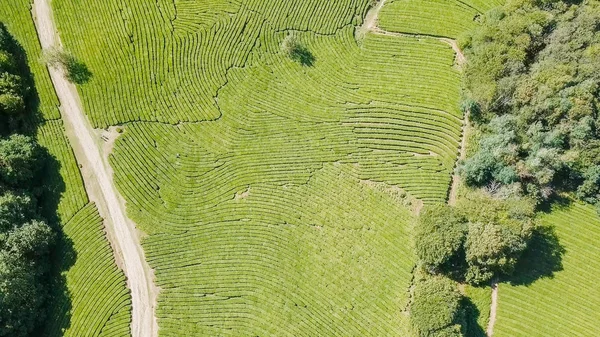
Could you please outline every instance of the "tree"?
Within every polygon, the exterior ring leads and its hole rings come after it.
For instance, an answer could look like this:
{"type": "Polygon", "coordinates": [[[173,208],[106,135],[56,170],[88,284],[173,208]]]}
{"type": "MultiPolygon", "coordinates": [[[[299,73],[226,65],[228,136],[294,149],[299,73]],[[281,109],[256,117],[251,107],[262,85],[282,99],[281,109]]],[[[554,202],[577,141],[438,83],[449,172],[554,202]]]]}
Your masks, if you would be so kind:
{"type": "Polygon", "coordinates": [[[53,229],[42,220],[36,207],[37,202],[32,191],[39,184],[37,172],[43,165],[43,153],[39,145],[30,137],[18,134],[15,127],[27,108],[26,104],[28,89],[23,78],[29,78],[24,69],[23,55],[18,45],[8,33],[5,26],[0,22],[0,122],[1,132],[11,135],[0,140],[0,336],[21,337],[29,336],[39,323],[44,321],[45,303],[48,291],[49,253],[54,237],[53,229]]]}
{"type": "Polygon", "coordinates": [[[55,47],[46,50],[43,56],[43,60],[51,67],[63,70],[66,77],[70,82],[77,84],[83,84],[88,82],[92,78],[92,73],[85,64],[77,59],[73,54],[55,47]]]}
{"type": "Polygon", "coordinates": [[[527,247],[527,239],[496,223],[469,223],[467,238],[465,245],[466,257],[468,268],[465,278],[468,283],[479,284],[489,281],[496,275],[502,274],[509,275],[513,272],[518,259],[527,247]]]}
{"type": "Polygon", "coordinates": [[[461,307],[461,301],[462,297],[458,291],[455,282],[443,277],[428,277],[417,282],[414,290],[413,301],[410,306],[410,316],[411,322],[418,332],[420,336],[427,337],[431,336],[442,337],[456,337],[463,336],[462,332],[464,324],[464,313],[461,307]]]}
{"type": "Polygon", "coordinates": [[[282,42],[281,47],[283,52],[289,57],[293,60],[300,63],[305,66],[312,66],[315,60],[315,59],[311,52],[307,48],[302,45],[296,35],[292,34],[286,36],[282,42]]]}
{"type": "Polygon", "coordinates": [[[436,272],[453,258],[461,248],[465,239],[466,229],[466,218],[456,212],[454,208],[448,206],[443,204],[439,204],[426,208],[420,215],[415,235],[415,243],[417,255],[425,268],[431,272],[436,272]]]}
{"type": "Polygon", "coordinates": [[[19,194],[9,191],[0,197],[0,233],[9,231],[12,227],[26,222],[27,220],[35,217],[35,212],[34,203],[31,197],[25,194],[19,194]]]}
{"type": "Polygon", "coordinates": [[[10,186],[20,186],[30,183],[34,177],[40,166],[41,151],[37,143],[30,137],[18,134],[15,134],[6,139],[0,140],[0,179],[6,184],[10,186]]]}
{"type": "Polygon", "coordinates": [[[467,282],[474,284],[479,284],[489,281],[495,276],[512,274],[516,264],[526,248],[537,225],[535,218],[535,202],[530,199],[514,199],[500,200],[487,196],[483,193],[474,193],[459,201],[457,207],[459,212],[469,220],[468,228],[464,245],[467,270],[464,277],[467,282]]]}

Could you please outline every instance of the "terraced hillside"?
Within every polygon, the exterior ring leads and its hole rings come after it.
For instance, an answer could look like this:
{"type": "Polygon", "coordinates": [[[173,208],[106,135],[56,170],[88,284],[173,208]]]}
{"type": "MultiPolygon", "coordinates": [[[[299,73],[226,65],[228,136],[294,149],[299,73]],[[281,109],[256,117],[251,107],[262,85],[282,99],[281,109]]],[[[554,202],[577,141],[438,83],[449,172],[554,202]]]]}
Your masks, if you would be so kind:
{"type": "Polygon", "coordinates": [[[94,78],[79,89],[91,121],[98,127],[123,123],[126,131],[117,141],[111,159],[117,185],[127,201],[128,214],[148,236],[142,243],[161,289],[157,311],[161,336],[201,335],[352,336],[410,336],[405,311],[414,259],[410,245],[410,223],[409,200],[445,201],[461,135],[462,116],[458,109],[460,76],[451,47],[438,40],[368,34],[356,41],[354,33],[370,1],[239,1],[218,2],[182,1],[110,1],[92,2],[54,0],[54,7],[64,44],[89,66],[94,78]],[[297,64],[280,50],[283,39],[293,33],[311,54],[312,66],[297,64]]]}
{"type": "Polygon", "coordinates": [[[64,134],[65,130],[61,121],[58,102],[45,66],[40,62],[41,52],[30,11],[30,2],[26,0],[0,1],[0,21],[4,22],[26,52],[39,100],[37,128],[35,132],[39,142],[55,159],[47,168],[48,179],[45,183],[45,214],[49,217],[57,212],[56,224],[62,228],[62,235],[59,241],[56,253],[56,272],[62,274],[53,288],[50,315],[47,320],[50,324],[46,326],[42,335],[47,336],[128,336],[131,313],[129,294],[123,273],[117,268],[100,219],[95,206],[89,202],[73,152],[64,134]]]}
{"type": "MultiPolygon", "coordinates": [[[[562,256],[562,270],[554,272],[553,278],[542,278],[531,284],[512,286],[501,284],[499,290],[498,318],[496,323],[494,336],[594,336],[600,329],[600,289],[597,281],[600,277],[600,248],[597,244],[600,240],[600,220],[591,206],[574,204],[567,208],[556,208],[542,219],[544,224],[553,227],[564,252],[562,256]]],[[[548,266],[537,264],[534,269],[547,269],[548,266]]]]}
{"type": "Polygon", "coordinates": [[[454,38],[458,37],[462,33],[475,27],[478,15],[485,12],[494,7],[503,4],[504,0],[387,0],[380,14],[379,25],[381,29],[392,32],[436,36],[454,38]]]}

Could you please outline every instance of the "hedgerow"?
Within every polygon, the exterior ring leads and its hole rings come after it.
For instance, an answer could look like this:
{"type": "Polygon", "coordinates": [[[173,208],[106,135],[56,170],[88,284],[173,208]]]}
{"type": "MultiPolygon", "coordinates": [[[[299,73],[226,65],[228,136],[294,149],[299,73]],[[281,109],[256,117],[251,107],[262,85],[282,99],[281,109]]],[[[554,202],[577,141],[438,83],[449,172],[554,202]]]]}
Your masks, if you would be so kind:
{"type": "Polygon", "coordinates": [[[469,30],[473,29],[477,24],[479,16],[494,7],[502,5],[503,0],[492,0],[488,1],[476,0],[465,1],[453,0],[388,0],[380,13],[379,27],[387,31],[413,34],[430,35],[444,37],[455,38],[469,30]]]}

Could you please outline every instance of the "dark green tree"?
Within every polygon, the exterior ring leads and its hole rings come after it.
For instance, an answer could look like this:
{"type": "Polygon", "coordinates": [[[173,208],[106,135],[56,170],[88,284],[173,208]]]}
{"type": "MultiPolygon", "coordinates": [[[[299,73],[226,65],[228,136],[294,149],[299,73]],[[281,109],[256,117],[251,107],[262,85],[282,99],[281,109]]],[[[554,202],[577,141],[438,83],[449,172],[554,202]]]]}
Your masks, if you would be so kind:
{"type": "Polygon", "coordinates": [[[459,337],[464,335],[462,333],[465,322],[464,312],[461,307],[461,301],[462,297],[457,289],[456,283],[444,277],[439,277],[427,277],[423,280],[417,282],[414,289],[413,300],[410,306],[410,316],[411,322],[418,332],[419,336],[426,337],[459,337]]]}
{"type": "Polygon", "coordinates": [[[32,181],[40,167],[41,155],[42,155],[38,144],[30,137],[18,134],[14,134],[6,139],[0,140],[0,180],[10,186],[27,186],[32,181]]]}
{"type": "Polygon", "coordinates": [[[454,208],[443,204],[439,204],[425,208],[419,218],[415,233],[415,245],[418,257],[425,268],[430,272],[438,272],[442,266],[449,263],[456,255],[463,245],[467,228],[466,223],[466,218],[456,212],[454,208]]]}

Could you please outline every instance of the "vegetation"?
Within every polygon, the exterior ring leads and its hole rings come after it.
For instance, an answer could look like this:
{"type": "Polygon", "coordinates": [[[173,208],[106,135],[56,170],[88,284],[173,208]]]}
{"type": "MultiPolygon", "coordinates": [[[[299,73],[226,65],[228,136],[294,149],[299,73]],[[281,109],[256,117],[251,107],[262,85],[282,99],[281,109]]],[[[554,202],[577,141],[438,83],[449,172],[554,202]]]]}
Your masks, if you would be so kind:
{"type": "Polygon", "coordinates": [[[411,322],[417,330],[419,336],[426,337],[459,337],[464,336],[465,318],[465,314],[462,307],[462,296],[458,291],[455,282],[443,277],[427,277],[423,280],[419,280],[416,284],[414,290],[413,300],[410,307],[411,322]]]}
{"type": "Polygon", "coordinates": [[[424,209],[419,218],[419,222],[415,230],[416,251],[420,261],[427,270],[432,273],[442,270],[457,268],[451,264],[461,262],[457,260],[459,252],[463,248],[468,227],[467,224],[467,219],[457,212],[455,208],[442,204],[435,204],[424,209]]]}
{"type": "MultiPolygon", "coordinates": [[[[16,115],[12,115],[9,122],[0,121],[0,125],[6,128],[1,132],[8,135],[2,139],[7,141],[12,130],[22,130],[29,140],[35,139],[39,152],[45,154],[43,165],[39,165],[37,172],[39,176],[31,182],[31,193],[11,189],[14,196],[31,199],[32,208],[21,208],[18,212],[30,210],[27,214],[37,220],[44,219],[53,230],[53,244],[50,248],[50,261],[45,254],[43,267],[49,270],[41,277],[36,277],[33,286],[24,290],[23,295],[31,296],[41,288],[41,295],[24,304],[17,313],[22,314],[42,302],[41,311],[36,313],[35,321],[40,322],[31,336],[130,336],[129,320],[131,320],[130,299],[123,274],[116,265],[96,208],[89,203],[79,170],[60,118],[59,103],[54,92],[45,64],[38,62],[42,54],[33,23],[28,0],[0,1],[0,18],[17,41],[17,57],[12,58],[27,90],[24,95],[25,111],[16,115]]],[[[8,293],[2,288],[0,294],[20,294],[11,288],[8,293]]],[[[4,324],[5,311],[0,310],[0,325],[4,324]]],[[[16,331],[7,336],[19,336],[16,331]]],[[[39,253],[44,254],[41,245],[39,253]]]]}
{"type": "Polygon", "coordinates": [[[479,16],[494,7],[502,4],[503,0],[468,0],[464,1],[454,0],[387,0],[380,14],[379,27],[387,31],[411,34],[426,35],[455,38],[463,33],[476,27],[479,16]]]}
{"type": "Polygon", "coordinates": [[[600,33],[596,24],[600,18],[600,4],[594,0],[581,2],[521,0],[507,2],[506,6],[490,11],[482,20],[482,25],[461,40],[469,61],[466,70],[466,100],[464,105],[470,107],[473,118],[486,133],[480,142],[479,151],[461,167],[466,182],[473,186],[499,185],[495,190],[504,195],[530,195],[545,201],[559,191],[575,191],[581,199],[591,203],[598,203],[598,185],[600,158],[600,142],[598,106],[600,64],[598,60],[598,44],[600,33]]]}
{"type": "Polygon", "coordinates": [[[458,108],[460,75],[453,66],[454,52],[442,41],[367,34],[359,46],[354,38],[354,26],[359,24],[370,1],[278,1],[210,2],[160,3],[108,1],[84,3],[54,0],[55,12],[65,46],[86,61],[95,76],[81,91],[85,109],[95,127],[124,124],[110,160],[115,170],[115,180],[128,205],[128,213],[147,235],[143,245],[161,291],[157,313],[164,336],[199,335],[280,335],[285,336],[346,335],[377,336],[410,335],[407,318],[398,314],[408,303],[407,292],[415,260],[407,231],[411,216],[398,202],[408,195],[429,203],[445,201],[461,134],[462,114],[458,108]],[[281,49],[287,36],[293,35],[317,60],[311,67],[301,66],[281,49]],[[119,23],[126,16],[126,28],[119,23]]]}
{"type": "MultiPolygon", "coordinates": [[[[19,131],[12,122],[1,131],[11,134],[0,138],[0,336],[27,336],[45,317],[45,304],[48,292],[49,253],[55,234],[42,218],[37,206],[37,197],[34,189],[40,186],[41,180],[38,174],[44,162],[44,156],[37,143],[30,137],[15,133],[19,131]]],[[[16,54],[18,46],[9,34],[4,25],[0,23],[0,95],[1,103],[0,112],[5,121],[14,121],[15,115],[24,114],[28,92],[16,61],[21,58],[16,54]]]]}
{"type": "Polygon", "coordinates": [[[300,43],[296,35],[289,35],[284,38],[282,45],[282,50],[287,56],[305,66],[312,66],[315,60],[314,56],[310,52],[309,50],[300,43]]]}
{"type": "Polygon", "coordinates": [[[44,52],[43,59],[46,64],[51,67],[58,68],[63,70],[67,79],[73,83],[78,84],[83,84],[88,82],[92,75],[86,65],[70,53],[55,46],[54,48],[45,50],[44,52]]]}
{"type": "Polygon", "coordinates": [[[480,284],[502,275],[507,276],[512,274],[536,227],[535,220],[535,203],[527,199],[512,200],[502,200],[490,197],[482,193],[474,193],[460,200],[456,208],[437,204],[425,209],[419,220],[415,237],[416,250],[421,263],[430,273],[441,273],[474,284],[480,284]]]}

